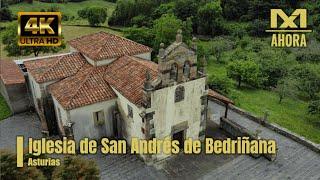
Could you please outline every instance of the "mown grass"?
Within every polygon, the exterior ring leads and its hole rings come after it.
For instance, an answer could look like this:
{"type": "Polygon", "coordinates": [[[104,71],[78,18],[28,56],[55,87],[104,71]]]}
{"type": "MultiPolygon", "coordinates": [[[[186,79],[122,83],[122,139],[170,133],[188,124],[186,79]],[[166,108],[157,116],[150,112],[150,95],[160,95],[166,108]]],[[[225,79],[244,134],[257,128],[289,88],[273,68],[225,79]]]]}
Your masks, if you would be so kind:
{"type": "Polygon", "coordinates": [[[5,100],[0,93],[0,121],[4,119],[5,119],[11,115],[11,112],[5,100]]]}
{"type": "Polygon", "coordinates": [[[77,17],[77,11],[84,8],[89,7],[99,7],[106,8],[108,11],[108,16],[111,16],[112,13],[115,8],[115,3],[108,2],[103,0],[86,0],[88,1],[77,2],[57,3],[46,3],[38,1],[33,1],[33,3],[31,4],[24,2],[8,6],[11,9],[12,13],[17,15],[17,13],[22,11],[26,12],[39,11],[42,9],[48,10],[46,9],[53,7],[58,7],[61,12],[62,12],[62,16],[65,15],[77,17]]]}

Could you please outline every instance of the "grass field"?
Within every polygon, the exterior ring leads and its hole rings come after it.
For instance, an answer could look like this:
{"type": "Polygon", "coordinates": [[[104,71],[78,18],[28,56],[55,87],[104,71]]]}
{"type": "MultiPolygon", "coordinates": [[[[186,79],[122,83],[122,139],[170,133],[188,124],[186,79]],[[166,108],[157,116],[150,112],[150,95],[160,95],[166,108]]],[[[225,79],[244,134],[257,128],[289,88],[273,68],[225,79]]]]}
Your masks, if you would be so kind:
{"type": "MultiPolygon", "coordinates": [[[[228,96],[234,100],[237,106],[259,117],[263,117],[266,111],[269,115],[268,120],[271,122],[275,123],[307,138],[317,143],[320,143],[320,126],[316,122],[318,117],[309,115],[307,112],[308,103],[298,99],[285,98],[280,105],[278,96],[275,92],[264,90],[259,90],[246,87],[239,89],[235,88],[235,81],[234,85],[228,96]]],[[[208,71],[209,75],[225,75],[227,74],[225,65],[212,61],[208,61],[208,71]]]]}
{"type": "Polygon", "coordinates": [[[102,0],[89,0],[85,1],[79,2],[57,3],[46,3],[38,1],[33,1],[33,4],[31,4],[24,2],[13,5],[10,5],[10,8],[13,14],[17,14],[20,11],[30,12],[35,11],[39,11],[42,9],[47,9],[51,7],[58,7],[61,12],[62,12],[62,16],[64,15],[73,16],[77,17],[77,11],[86,7],[102,7],[107,9],[108,11],[108,16],[111,16],[112,13],[115,8],[115,4],[113,3],[102,0]]]}
{"type": "Polygon", "coordinates": [[[1,93],[0,95],[0,121],[10,116],[11,114],[11,112],[7,104],[6,103],[5,99],[1,96],[1,93]]]}

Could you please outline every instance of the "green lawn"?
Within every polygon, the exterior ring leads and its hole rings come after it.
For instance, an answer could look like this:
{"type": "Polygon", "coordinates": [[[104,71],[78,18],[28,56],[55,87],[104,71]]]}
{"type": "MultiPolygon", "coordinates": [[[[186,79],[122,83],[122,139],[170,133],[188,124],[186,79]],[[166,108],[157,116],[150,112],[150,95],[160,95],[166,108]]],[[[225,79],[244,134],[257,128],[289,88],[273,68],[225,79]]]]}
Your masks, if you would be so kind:
{"type": "Polygon", "coordinates": [[[35,11],[39,11],[42,9],[47,9],[53,6],[58,7],[59,7],[59,9],[62,13],[62,15],[74,16],[77,17],[77,11],[84,8],[89,7],[102,7],[107,8],[108,12],[108,16],[111,16],[112,13],[115,8],[115,3],[108,2],[104,0],[88,0],[86,1],[78,2],[58,3],[46,3],[38,1],[33,1],[33,4],[31,4],[24,2],[9,6],[13,14],[17,14],[19,11],[30,12],[35,11]]]}
{"type": "Polygon", "coordinates": [[[10,116],[11,114],[11,112],[7,104],[6,103],[5,99],[1,96],[1,93],[0,95],[0,121],[10,116]]]}

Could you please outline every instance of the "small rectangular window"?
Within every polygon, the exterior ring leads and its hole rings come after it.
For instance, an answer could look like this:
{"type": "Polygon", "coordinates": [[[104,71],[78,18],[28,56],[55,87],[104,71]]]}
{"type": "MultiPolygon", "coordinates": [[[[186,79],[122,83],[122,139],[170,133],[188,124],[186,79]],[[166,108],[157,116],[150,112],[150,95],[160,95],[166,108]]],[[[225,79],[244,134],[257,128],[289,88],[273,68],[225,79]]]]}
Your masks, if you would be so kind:
{"type": "Polygon", "coordinates": [[[57,108],[58,110],[58,117],[61,122],[62,120],[61,111],[59,107],[57,108]]]}
{"type": "Polygon", "coordinates": [[[129,105],[127,105],[128,111],[128,117],[133,118],[133,110],[131,106],[129,105]]]}
{"type": "Polygon", "coordinates": [[[94,118],[93,116],[94,120],[94,123],[96,126],[103,125],[105,120],[104,116],[104,112],[102,111],[97,111],[99,112],[94,112],[93,114],[94,118]]]}

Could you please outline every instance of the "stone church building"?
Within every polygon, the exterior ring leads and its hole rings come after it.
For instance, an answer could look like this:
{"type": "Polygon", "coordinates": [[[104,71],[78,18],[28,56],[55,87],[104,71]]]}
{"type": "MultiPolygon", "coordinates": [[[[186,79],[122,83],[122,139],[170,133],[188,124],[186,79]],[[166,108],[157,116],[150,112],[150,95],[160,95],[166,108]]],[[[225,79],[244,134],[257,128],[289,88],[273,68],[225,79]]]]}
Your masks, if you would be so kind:
{"type": "MultiPolygon", "coordinates": [[[[163,139],[167,137],[178,140],[182,143],[185,138],[204,139],[206,123],[207,96],[206,77],[203,68],[198,71],[197,66],[196,46],[194,41],[189,48],[182,40],[181,31],[178,31],[175,41],[165,49],[161,43],[158,58],[158,64],[151,61],[151,48],[112,34],[101,32],[80,37],[70,41],[71,52],[63,54],[29,60],[24,62],[28,72],[28,79],[34,105],[41,120],[43,132],[47,134],[56,134],[73,138],[77,141],[86,137],[96,139],[103,137],[125,138],[129,144],[132,137],[143,139],[150,139],[154,138],[163,139]]],[[[161,160],[167,155],[155,155],[153,156],[142,156],[146,161],[161,160]]]]}

